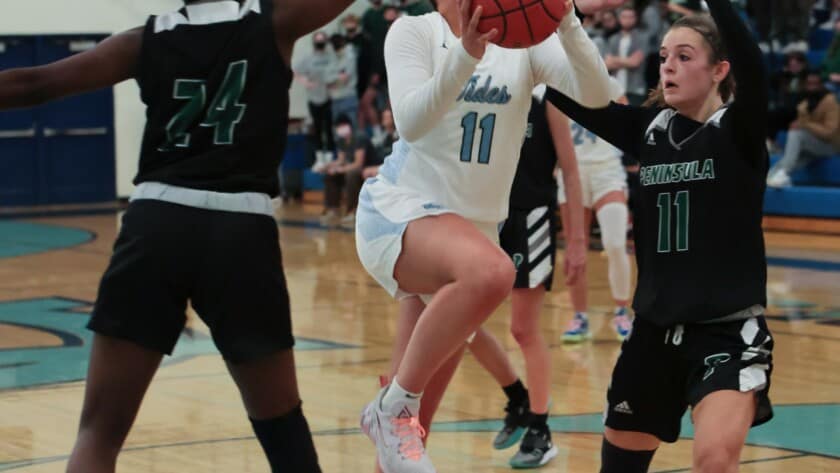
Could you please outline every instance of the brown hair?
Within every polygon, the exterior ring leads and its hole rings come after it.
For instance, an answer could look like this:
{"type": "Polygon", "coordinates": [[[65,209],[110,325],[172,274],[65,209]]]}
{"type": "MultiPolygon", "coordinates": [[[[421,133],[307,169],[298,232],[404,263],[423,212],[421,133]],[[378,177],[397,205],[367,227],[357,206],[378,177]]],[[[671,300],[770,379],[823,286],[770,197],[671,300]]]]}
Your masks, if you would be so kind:
{"type": "MultiPolygon", "coordinates": [[[[728,58],[725,44],[713,19],[707,15],[694,15],[683,17],[676,21],[668,31],[678,28],[688,28],[699,34],[704,40],[710,52],[710,64],[716,64],[728,58]]],[[[724,103],[728,102],[735,92],[736,84],[731,71],[719,85],[719,93],[724,103]]],[[[651,92],[644,106],[656,106],[667,107],[662,87],[661,80],[656,89],[651,92]]]]}

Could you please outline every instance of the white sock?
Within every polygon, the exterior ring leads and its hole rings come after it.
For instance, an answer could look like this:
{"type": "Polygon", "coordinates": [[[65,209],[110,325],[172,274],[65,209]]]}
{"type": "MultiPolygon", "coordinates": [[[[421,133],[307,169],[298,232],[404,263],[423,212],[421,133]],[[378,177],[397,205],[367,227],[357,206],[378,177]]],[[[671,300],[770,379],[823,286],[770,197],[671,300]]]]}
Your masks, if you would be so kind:
{"type": "Polygon", "coordinates": [[[597,213],[597,217],[601,231],[603,245],[608,257],[609,278],[612,295],[615,300],[628,300],[630,296],[631,277],[629,260],[626,250],[626,243],[628,210],[625,204],[615,202],[604,205],[597,213]]]}
{"type": "Polygon", "coordinates": [[[381,409],[385,412],[391,413],[393,415],[398,415],[403,407],[407,407],[413,418],[419,414],[420,402],[422,393],[412,393],[407,391],[399,385],[395,376],[381,400],[381,409]]]}

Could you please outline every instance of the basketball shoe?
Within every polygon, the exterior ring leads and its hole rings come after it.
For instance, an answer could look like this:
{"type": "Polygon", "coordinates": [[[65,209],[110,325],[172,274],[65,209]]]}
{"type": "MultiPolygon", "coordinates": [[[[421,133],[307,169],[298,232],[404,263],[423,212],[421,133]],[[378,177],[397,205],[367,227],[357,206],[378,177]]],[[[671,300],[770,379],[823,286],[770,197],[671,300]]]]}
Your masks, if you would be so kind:
{"type": "Polygon", "coordinates": [[[381,388],[379,393],[373,401],[367,405],[362,413],[360,421],[361,429],[371,440],[376,447],[379,464],[384,473],[435,473],[436,471],[425,451],[423,440],[426,434],[419,421],[418,414],[420,402],[419,398],[410,398],[390,406],[382,406],[381,402],[388,388],[381,388]]]}

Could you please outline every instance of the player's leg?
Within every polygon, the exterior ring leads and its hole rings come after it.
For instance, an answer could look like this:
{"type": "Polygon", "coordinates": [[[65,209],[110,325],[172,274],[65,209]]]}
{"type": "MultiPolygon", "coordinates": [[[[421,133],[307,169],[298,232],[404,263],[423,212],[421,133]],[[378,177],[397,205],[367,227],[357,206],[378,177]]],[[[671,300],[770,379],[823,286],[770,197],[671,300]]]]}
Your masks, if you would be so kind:
{"type": "Polygon", "coordinates": [[[690,354],[692,365],[688,368],[693,374],[687,386],[690,401],[693,407],[692,416],[695,426],[693,469],[695,473],[721,472],[726,473],[738,471],[741,450],[750,427],[768,421],[772,416],[772,409],[768,396],[772,366],[773,341],[763,317],[716,324],[696,325],[691,327],[692,332],[685,337],[686,352],[690,354]]]}
{"type": "Polygon", "coordinates": [[[263,215],[228,212],[218,212],[213,218],[209,248],[214,258],[206,258],[197,270],[199,276],[194,288],[192,301],[196,311],[210,329],[214,342],[225,359],[229,370],[238,387],[252,427],[264,451],[273,472],[288,471],[311,473],[321,472],[308,425],[302,411],[295,371],[289,297],[285,277],[283,273],[278,231],[273,218],[263,215]]]}
{"type": "Polygon", "coordinates": [[[454,214],[444,214],[439,216],[423,218],[410,222],[403,237],[403,248],[395,266],[394,275],[401,288],[410,293],[434,294],[416,325],[394,381],[408,392],[420,393],[437,370],[463,343],[507,296],[512,288],[515,274],[511,261],[502,250],[470,222],[454,214]]]}
{"type": "MultiPolygon", "coordinates": [[[[569,288],[570,292],[570,297],[575,314],[568,328],[564,333],[562,337],[563,342],[572,343],[576,343],[584,341],[592,337],[589,328],[587,291],[588,293],[587,271],[584,267],[576,282],[569,288]]],[[[588,208],[584,208],[584,229],[585,247],[589,248],[589,239],[592,222],[592,211],[588,208]]],[[[567,205],[563,204],[560,207],[563,224],[563,229],[567,228],[567,223],[569,220],[567,205]]]]}
{"type": "Polygon", "coordinates": [[[681,347],[672,341],[674,331],[658,327],[642,319],[636,318],[632,335],[623,342],[621,353],[614,368],[607,393],[607,407],[605,413],[605,433],[602,445],[602,462],[601,473],[646,473],[653,456],[661,441],[674,442],[678,439],[682,417],[688,405],[685,390],[688,377],[681,361],[681,347]]]}
{"type": "Polygon", "coordinates": [[[505,415],[503,427],[494,439],[493,446],[497,449],[506,449],[518,443],[530,422],[530,408],[528,391],[517,376],[508,356],[498,340],[483,327],[477,331],[475,336],[469,344],[469,349],[478,361],[493,377],[502,388],[508,400],[505,409],[505,415]]]}
{"type": "Polygon", "coordinates": [[[171,352],[184,326],[188,294],[183,288],[190,285],[190,273],[199,254],[194,249],[202,244],[204,221],[202,214],[183,206],[148,200],[131,202],[122,219],[122,225],[109,266],[102,278],[96,303],[88,327],[95,332],[77,441],[68,464],[68,472],[114,472],[117,456],[134,420],[145,392],[164,354],[171,352]],[[197,231],[188,234],[182,230],[185,225],[197,231]]]}
{"type": "Polygon", "coordinates": [[[614,325],[618,339],[623,340],[629,333],[632,326],[632,322],[627,311],[631,288],[631,269],[626,247],[628,220],[628,209],[626,201],[626,193],[622,190],[608,192],[595,205],[595,213],[599,223],[603,247],[608,259],[608,276],[612,295],[615,303],[614,318],[614,325]]]}
{"type": "MultiPolygon", "coordinates": [[[[429,382],[421,400],[419,422],[427,434],[422,439],[424,446],[428,439],[428,435],[431,431],[432,421],[447,388],[463,356],[465,346],[451,356],[435,374],[429,382]]],[[[425,308],[425,303],[417,296],[410,296],[400,300],[400,310],[392,355],[392,366],[389,374],[380,377],[381,387],[385,387],[394,375],[404,354],[408,341],[420,315],[425,308]]],[[[377,459],[376,473],[382,472],[377,459]]]]}
{"type": "Polygon", "coordinates": [[[67,466],[67,473],[106,473],[115,471],[117,457],[134,420],[148,386],[161,361],[163,353],[145,348],[133,342],[112,337],[96,334],[93,341],[85,389],[85,394],[77,440],[67,466]]]}
{"type": "Polygon", "coordinates": [[[601,458],[602,462],[600,472],[605,473],[647,473],[655,452],[660,443],[659,439],[653,435],[641,432],[617,430],[607,427],[602,442],[601,458]]]}
{"type": "Polygon", "coordinates": [[[434,295],[425,308],[411,336],[402,360],[392,381],[364,411],[362,426],[377,445],[380,462],[386,470],[398,468],[411,468],[417,471],[433,471],[433,467],[422,449],[423,432],[419,424],[420,397],[432,378],[450,357],[463,347],[464,342],[506,297],[513,285],[514,268],[506,254],[471,222],[454,214],[443,214],[438,216],[421,218],[410,222],[404,232],[401,252],[396,262],[393,274],[401,289],[409,293],[434,295]]]}
{"type": "MultiPolygon", "coordinates": [[[[547,344],[541,333],[539,321],[546,290],[545,285],[541,284],[535,288],[515,288],[512,294],[513,316],[511,331],[522,351],[525,361],[527,383],[529,387],[530,419],[529,426],[518,451],[510,461],[511,465],[518,468],[531,468],[544,465],[557,455],[557,449],[551,440],[551,434],[547,423],[551,380],[551,355],[547,344]]],[[[551,244],[551,252],[555,251],[555,246],[551,244]]]]}
{"type": "Polygon", "coordinates": [[[285,349],[274,353],[241,363],[227,362],[228,369],[237,385],[253,429],[264,451],[273,472],[293,471],[311,473],[320,472],[318,460],[307,421],[303,413],[298,389],[293,350],[285,349]]]}
{"type": "Polygon", "coordinates": [[[692,414],[695,430],[693,453],[693,473],[733,473],[738,471],[741,451],[755,416],[756,408],[756,397],[754,392],[744,393],[732,390],[715,392],[705,397],[694,409],[692,414]]]}

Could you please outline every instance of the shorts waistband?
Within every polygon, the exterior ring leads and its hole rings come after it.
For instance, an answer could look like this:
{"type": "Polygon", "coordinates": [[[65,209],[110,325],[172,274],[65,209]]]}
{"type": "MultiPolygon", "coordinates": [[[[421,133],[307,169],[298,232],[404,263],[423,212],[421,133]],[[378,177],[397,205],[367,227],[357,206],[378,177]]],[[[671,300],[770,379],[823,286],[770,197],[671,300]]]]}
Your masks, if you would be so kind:
{"type": "Polygon", "coordinates": [[[146,199],[163,201],[202,209],[263,215],[274,218],[274,211],[271,199],[267,194],[254,192],[236,193],[226,193],[204,190],[179,187],[157,182],[143,182],[137,186],[130,197],[130,201],[146,199]]]}
{"type": "Polygon", "coordinates": [[[698,322],[698,324],[709,324],[722,323],[740,320],[745,320],[763,315],[764,315],[765,310],[763,306],[757,304],[742,310],[741,310],[723,317],[705,321],[698,322]]]}

